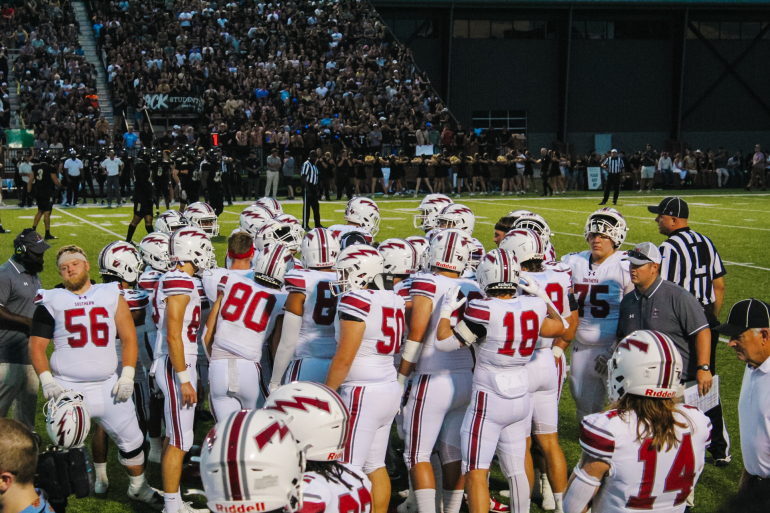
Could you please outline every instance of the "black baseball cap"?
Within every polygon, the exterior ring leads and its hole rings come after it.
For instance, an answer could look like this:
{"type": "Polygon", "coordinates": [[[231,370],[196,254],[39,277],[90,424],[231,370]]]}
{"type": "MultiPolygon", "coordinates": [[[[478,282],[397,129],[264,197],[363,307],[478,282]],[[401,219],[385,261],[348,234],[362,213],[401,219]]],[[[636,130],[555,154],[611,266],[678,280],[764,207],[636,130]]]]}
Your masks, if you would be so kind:
{"type": "Polygon", "coordinates": [[[715,328],[718,332],[731,337],[736,337],[748,330],[754,328],[766,328],[770,327],[770,305],[760,300],[754,299],[746,299],[736,302],[733,306],[729,314],[727,322],[715,328]]]}
{"type": "Polygon", "coordinates": [[[38,254],[42,254],[51,247],[34,229],[28,228],[22,231],[14,240],[15,247],[25,246],[28,250],[38,254]]]}
{"type": "Polygon", "coordinates": [[[662,200],[658,206],[648,206],[648,211],[655,214],[664,215],[684,219],[688,219],[689,215],[689,208],[686,202],[679,197],[667,197],[662,200]]]}

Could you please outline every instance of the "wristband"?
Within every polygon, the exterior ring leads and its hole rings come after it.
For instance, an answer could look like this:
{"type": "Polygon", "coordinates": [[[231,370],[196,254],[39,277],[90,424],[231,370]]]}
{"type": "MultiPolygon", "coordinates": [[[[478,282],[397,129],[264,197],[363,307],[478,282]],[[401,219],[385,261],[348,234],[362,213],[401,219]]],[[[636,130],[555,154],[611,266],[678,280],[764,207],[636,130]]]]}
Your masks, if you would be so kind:
{"type": "Polygon", "coordinates": [[[125,367],[122,367],[120,378],[127,378],[133,380],[135,376],[135,368],[131,366],[123,366],[125,367]]]}
{"type": "Polygon", "coordinates": [[[39,375],[39,379],[43,386],[44,385],[51,383],[56,383],[55,379],[53,377],[51,372],[49,371],[45,371],[39,375]]]}
{"type": "Polygon", "coordinates": [[[179,378],[180,384],[189,383],[190,379],[189,374],[187,370],[184,370],[184,371],[176,373],[178,380],[179,378]]]}
{"type": "Polygon", "coordinates": [[[442,310],[444,309],[440,310],[440,318],[443,319],[451,319],[451,316],[453,312],[449,310],[442,310]]]}
{"type": "Polygon", "coordinates": [[[407,340],[402,349],[402,359],[414,364],[418,362],[421,352],[423,348],[423,344],[412,340],[407,340]]]}
{"type": "Polygon", "coordinates": [[[552,352],[555,358],[560,358],[563,356],[564,352],[562,348],[557,346],[552,346],[552,352]]]}
{"type": "Polygon", "coordinates": [[[397,373],[397,380],[399,384],[403,387],[404,387],[408,378],[404,375],[400,373],[397,373]]]}

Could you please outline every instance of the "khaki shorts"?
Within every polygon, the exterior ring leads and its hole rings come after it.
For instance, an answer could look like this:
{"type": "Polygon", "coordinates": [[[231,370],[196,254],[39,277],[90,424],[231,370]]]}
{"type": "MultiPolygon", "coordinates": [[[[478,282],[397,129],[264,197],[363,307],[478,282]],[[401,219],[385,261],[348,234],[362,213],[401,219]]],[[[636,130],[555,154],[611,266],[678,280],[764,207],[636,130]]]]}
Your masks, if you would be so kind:
{"type": "Polygon", "coordinates": [[[652,179],[654,178],[655,168],[654,166],[643,166],[641,169],[641,178],[644,179],[652,179]]]}

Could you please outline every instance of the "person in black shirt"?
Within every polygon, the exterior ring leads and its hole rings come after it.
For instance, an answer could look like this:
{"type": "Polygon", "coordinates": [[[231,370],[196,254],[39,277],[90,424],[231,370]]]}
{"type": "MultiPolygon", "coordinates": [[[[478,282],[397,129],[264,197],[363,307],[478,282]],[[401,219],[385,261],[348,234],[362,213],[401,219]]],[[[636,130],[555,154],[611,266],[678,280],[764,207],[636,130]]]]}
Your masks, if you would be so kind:
{"type": "Polygon", "coordinates": [[[50,232],[50,219],[52,207],[51,202],[51,197],[55,191],[55,187],[61,187],[56,170],[44,156],[32,164],[32,174],[28,183],[28,191],[31,191],[34,183],[35,187],[35,194],[38,210],[34,219],[32,229],[36,230],[41,217],[44,219],[45,233],[45,240],[57,239],[50,232]]]}
{"type": "Polygon", "coordinates": [[[404,146],[405,154],[411,158],[415,157],[416,151],[417,140],[416,133],[412,125],[408,125],[410,126],[402,132],[402,137],[404,146]]]}
{"type": "Polygon", "coordinates": [[[339,137],[345,149],[351,151],[355,146],[355,134],[353,134],[350,126],[346,126],[343,133],[339,137]]]}
{"type": "Polygon", "coordinates": [[[356,196],[360,196],[362,193],[362,189],[367,189],[367,177],[364,158],[360,153],[352,159],[354,171],[355,189],[356,196]]]}
{"type": "Polygon", "coordinates": [[[455,132],[455,149],[461,152],[463,152],[465,148],[467,133],[462,127],[462,125],[458,123],[457,128],[455,132]]]}
{"type": "Polygon", "coordinates": [[[154,202],[158,210],[158,214],[160,214],[160,197],[163,196],[166,210],[168,210],[170,205],[170,191],[169,182],[173,166],[173,162],[170,158],[170,151],[164,149],[152,162],[150,167],[152,171],[154,190],[154,202]]]}
{"type": "Polygon", "coordinates": [[[174,160],[174,178],[180,188],[180,195],[179,200],[180,204],[179,211],[182,212],[188,203],[193,203],[189,199],[189,195],[188,191],[192,191],[193,187],[192,180],[192,165],[185,157],[179,156],[174,160]]]}
{"type": "Polygon", "coordinates": [[[348,150],[343,150],[336,164],[336,168],[337,202],[341,199],[344,190],[348,200],[353,199],[353,192],[350,179],[354,176],[353,165],[353,160],[350,156],[348,150]]]}
{"type": "Polygon", "coordinates": [[[553,196],[553,190],[549,184],[549,177],[551,166],[552,157],[546,148],[541,148],[541,158],[536,162],[540,164],[540,173],[543,186],[543,193],[541,197],[549,195],[553,196]]]}
{"type": "MultiPolygon", "coordinates": [[[[526,151],[524,155],[525,156],[524,163],[523,177],[522,188],[522,192],[528,193],[532,187],[532,183],[534,174],[533,165],[534,160],[529,151],[526,151]]],[[[538,192],[535,188],[533,192],[538,192]]]]}
{"type": "Polygon", "coordinates": [[[101,204],[105,204],[105,198],[104,187],[106,180],[107,175],[106,170],[101,167],[101,162],[107,158],[106,154],[102,150],[91,163],[91,171],[93,176],[95,177],[100,190],[99,196],[101,199],[101,204]]]}
{"type": "Polygon", "coordinates": [[[143,147],[148,149],[153,147],[154,137],[150,124],[144,125],[139,137],[143,147]]]}
{"type": "Polygon", "coordinates": [[[219,160],[218,164],[221,169],[221,180],[220,185],[224,198],[228,202],[228,206],[233,206],[231,188],[232,183],[235,182],[236,174],[236,162],[231,156],[222,156],[221,151],[219,148],[215,154],[219,160]]]}
{"type": "Polygon", "coordinates": [[[222,183],[222,163],[218,150],[210,150],[201,163],[200,167],[201,179],[203,186],[204,195],[208,196],[208,203],[214,210],[217,217],[224,211],[224,193],[222,183]]]}
{"type": "Polygon", "coordinates": [[[449,151],[445,148],[441,154],[436,156],[435,159],[437,163],[434,173],[434,192],[444,194],[445,192],[446,183],[451,165],[449,151]]]}
{"type": "Polygon", "coordinates": [[[256,153],[256,149],[252,149],[251,153],[244,163],[247,174],[247,183],[243,193],[243,201],[245,201],[249,198],[256,200],[259,195],[260,185],[260,176],[259,174],[261,165],[256,153]]]}
{"type": "Polygon", "coordinates": [[[134,163],[134,194],[133,198],[134,206],[134,216],[128,227],[126,241],[131,243],[135,231],[140,221],[144,218],[145,228],[148,234],[153,231],[153,204],[155,193],[152,180],[153,176],[149,163],[149,154],[144,150],[140,150],[134,163]]]}
{"type": "Polygon", "coordinates": [[[432,162],[427,160],[427,156],[424,154],[419,157],[419,162],[417,165],[418,170],[417,175],[414,198],[420,193],[420,188],[421,180],[424,180],[427,187],[431,194],[433,194],[433,189],[431,185],[430,180],[428,176],[428,166],[433,164],[432,162]]]}
{"type": "Polygon", "coordinates": [[[325,197],[326,201],[330,201],[330,193],[335,192],[334,179],[334,170],[335,164],[328,151],[324,156],[320,148],[316,150],[314,150],[318,156],[317,166],[319,171],[319,188],[321,195],[325,197]]]}

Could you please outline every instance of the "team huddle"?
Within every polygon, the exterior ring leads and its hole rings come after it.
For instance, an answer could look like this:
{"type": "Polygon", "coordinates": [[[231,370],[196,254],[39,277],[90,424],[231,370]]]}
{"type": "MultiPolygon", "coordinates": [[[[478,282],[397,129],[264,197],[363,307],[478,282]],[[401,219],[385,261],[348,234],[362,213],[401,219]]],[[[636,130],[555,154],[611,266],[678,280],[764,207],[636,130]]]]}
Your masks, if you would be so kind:
{"type": "Polygon", "coordinates": [[[39,291],[30,342],[33,363],[47,399],[46,422],[52,441],[65,448],[83,444],[94,419],[99,434],[92,439],[98,491],[107,490],[106,441],[112,437],[130,479],[128,497],[169,513],[198,511],[180,497],[180,482],[185,456],[194,444],[194,418],[207,399],[216,424],[201,445],[200,472],[210,510],[218,512],[302,511],[306,513],[387,513],[391,496],[391,479],[385,466],[394,422],[403,443],[411,490],[399,513],[458,513],[464,498],[471,513],[529,512],[533,489],[543,497],[543,509],[564,512],[684,511],[702,469],[711,431],[709,419],[700,410],[675,402],[682,374],[682,356],[667,334],[639,330],[619,341],[616,337],[621,298],[632,289],[628,254],[619,250],[628,229],[625,218],[614,208],[603,208],[588,216],[584,232],[589,249],[557,258],[546,219],[535,213],[517,209],[495,224],[495,249],[488,251],[473,235],[476,220],[472,210],[439,193],[424,197],[413,220],[421,234],[375,242],[381,220],[376,202],[360,197],[348,201],[343,224],[307,231],[273,199],[263,198],[241,212],[239,226],[228,238],[226,268],[218,268],[210,238],[219,234],[216,212],[206,203],[193,203],[182,212],[166,211],[136,248],[127,242],[110,243],[97,258],[103,284],[91,284],[89,259],[78,246],[63,246],[56,256],[63,287],[39,291]],[[571,350],[569,386],[576,404],[583,458],[570,476],[558,438],[558,406],[566,376],[566,350],[571,350]],[[491,498],[488,479],[495,459],[509,484],[510,509],[491,498]],[[148,459],[162,464],[162,491],[150,486],[144,476],[146,438],[150,441],[148,459]],[[52,339],[55,347],[49,363],[45,350],[52,339]]]}

